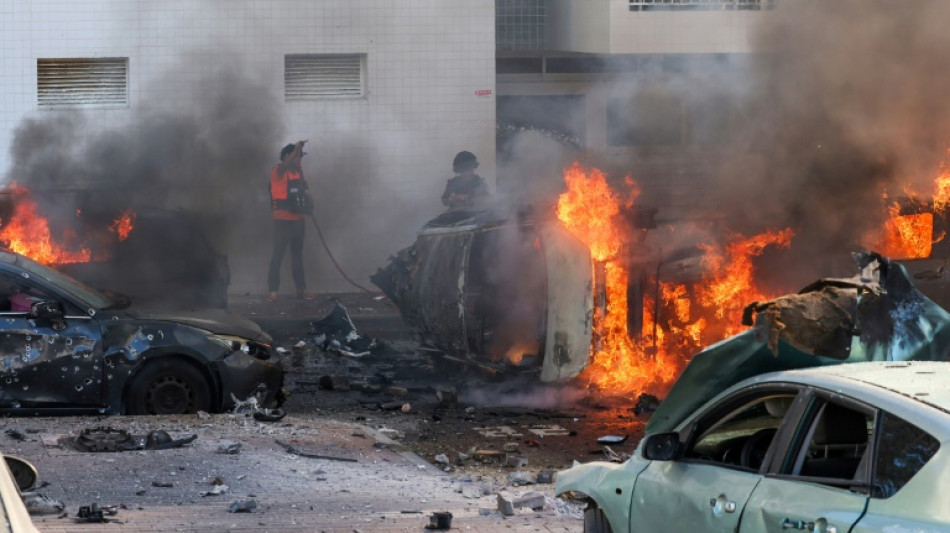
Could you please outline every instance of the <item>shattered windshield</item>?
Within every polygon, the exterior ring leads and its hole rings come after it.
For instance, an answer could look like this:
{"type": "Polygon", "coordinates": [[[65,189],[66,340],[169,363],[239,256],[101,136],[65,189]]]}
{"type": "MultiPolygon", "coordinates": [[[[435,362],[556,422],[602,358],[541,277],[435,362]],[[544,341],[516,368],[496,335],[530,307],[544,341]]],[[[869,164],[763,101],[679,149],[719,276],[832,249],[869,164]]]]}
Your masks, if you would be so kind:
{"type": "Polygon", "coordinates": [[[31,275],[36,276],[46,281],[61,291],[77,299],[81,300],[86,308],[103,309],[112,305],[113,301],[98,291],[56,270],[38,263],[23,256],[17,256],[16,264],[25,272],[31,275]]]}

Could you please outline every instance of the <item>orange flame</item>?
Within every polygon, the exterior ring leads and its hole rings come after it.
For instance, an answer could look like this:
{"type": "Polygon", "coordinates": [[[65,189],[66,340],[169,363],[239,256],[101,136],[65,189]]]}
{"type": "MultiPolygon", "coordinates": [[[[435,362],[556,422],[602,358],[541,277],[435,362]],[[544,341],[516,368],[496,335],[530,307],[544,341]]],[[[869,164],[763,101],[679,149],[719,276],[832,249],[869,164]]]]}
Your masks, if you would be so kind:
{"type": "Polygon", "coordinates": [[[883,254],[894,259],[909,259],[929,257],[932,250],[934,217],[932,212],[901,215],[899,206],[893,205],[888,210],[890,217],[885,223],[876,248],[883,254]]]}
{"type": "Polygon", "coordinates": [[[70,250],[53,240],[47,219],[38,214],[36,203],[25,195],[26,189],[14,185],[9,188],[17,197],[12,216],[0,232],[0,240],[11,250],[44,264],[56,264],[80,262],[88,262],[92,255],[90,249],[81,245],[78,250],[70,250]]]}
{"type": "Polygon", "coordinates": [[[109,229],[113,232],[117,234],[120,242],[128,238],[129,234],[133,228],[133,225],[137,214],[131,209],[126,209],[121,213],[120,217],[115,220],[109,229]]]}
{"type": "Polygon", "coordinates": [[[940,163],[938,174],[935,178],[935,190],[933,200],[933,207],[935,211],[939,212],[947,210],[950,205],[950,169],[946,161],[940,163]]]}
{"type": "MultiPolygon", "coordinates": [[[[574,163],[565,173],[566,191],[558,198],[557,215],[563,225],[590,248],[593,261],[603,264],[605,274],[602,281],[604,287],[595,287],[595,291],[603,290],[606,296],[605,306],[596,310],[594,319],[595,339],[590,364],[581,376],[602,389],[643,390],[653,385],[671,383],[680,367],[666,352],[658,352],[649,358],[640,343],[634,343],[628,330],[628,313],[627,288],[629,275],[619,256],[625,240],[616,219],[622,205],[631,206],[640,191],[632,186],[628,198],[622,199],[608,186],[605,174],[596,169],[585,170],[579,163],[574,163]]],[[[644,332],[651,331],[654,317],[645,311],[644,332]]]]}
{"type": "Polygon", "coordinates": [[[725,336],[734,335],[743,329],[739,326],[742,309],[750,302],[769,299],[754,286],[754,267],[751,258],[761,255],[766,247],[772,245],[787,249],[794,234],[790,228],[781,231],[767,232],[746,238],[741,236],[726,245],[724,251],[708,245],[702,247],[706,253],[703,259],[704,270],[710,275],[710,279],[699,288],[699,295],[702,305],[713,310],[717,319],[725,319],[725,336]]]}
{"type": "Polygon", "coordinates": [[[727,332],[737,328],[742,307],[754,299],[765,299],[754,287],[752,257],[760,255],[767,245],[788,246],[793,235],[790,229],[740,239],[720,251],[711,246],[706,247],[707,259],[703,264],[711,278],[692,289],[683,284],[660,282],[655,296],[643,296],[641,332],[630,332],[628,324],[628,285],[630,276],[625,263],[634,235],[619,226],[621,206],[631,207],[639,192],[629,178],[630,193],[626,199],[610,188],[603,173],[596,169],[585,169],[576,162],[565,171],[566,191],[558,198],[557,217],[567,229],[590,248],[595,268],[602,268],[603,274],[594,276],[595,294],[604,293],[604,302],[595,309],[593,324],[594,336],[590,362],[580,377],[601,389],[619,393],[664,392],[679,374],[690,356],[707,343],[720,340],[727,332]],[[718,324],[719,328],[710,339],[707,330],[718,324]]]}

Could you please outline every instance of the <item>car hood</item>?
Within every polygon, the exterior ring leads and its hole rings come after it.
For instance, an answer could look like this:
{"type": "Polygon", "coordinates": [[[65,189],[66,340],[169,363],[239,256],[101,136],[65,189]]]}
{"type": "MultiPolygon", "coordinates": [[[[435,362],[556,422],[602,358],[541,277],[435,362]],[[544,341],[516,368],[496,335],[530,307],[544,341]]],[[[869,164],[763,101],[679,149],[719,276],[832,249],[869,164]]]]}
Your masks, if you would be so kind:
{"type": "Polygon", "coordinates": [[[874,253],[855,254],[859,272],[854,278],[818,280],[797,294],[780,297],[768,302],[750,304],[742,321],[754,328],[714,345],[694,356],[648,423],[644,431],[648,434],[673,431],[685,418],[725,389],[744,379],[769,372],[863,361],[947,360],[950,347],[950,315],[916,289],[902,266],[874,253]]]}
{"type": "Polygon", "coordinates": [[[170,322],[182,324],[223,335],[231,335],[268,343],[272,342],[271,337],[261,329],[259,325],[251,320],[217,309],[209,309],[205,310],[164,312],[137,312],[129,313],[141,320],[170,322]]]}

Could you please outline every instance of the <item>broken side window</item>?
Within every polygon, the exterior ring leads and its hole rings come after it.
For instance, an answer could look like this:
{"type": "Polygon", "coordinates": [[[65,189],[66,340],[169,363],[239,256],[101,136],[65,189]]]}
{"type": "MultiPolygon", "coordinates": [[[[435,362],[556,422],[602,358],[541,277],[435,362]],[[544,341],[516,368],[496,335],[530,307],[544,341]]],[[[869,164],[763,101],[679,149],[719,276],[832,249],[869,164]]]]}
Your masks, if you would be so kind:
{"type": "Polygon", "coordinates": [[[934,456],[939,448],[939,442],[927,432],[892,414],[882,413],[881,432],[875,467],[875,477],[872,489],[872,498],[888,498],[897,492],[934,456]]]}
{"type": "Polygon", "coordinates": [[[765,459],[766,455],[797,395],[797,390],[764,391],[751,398],[747,395],[742,395],[737,401],[731,400],[721,408],[716,408],[711,415],[705,417],[697,423],[697,437],[686,453],[686,457],[733,467],[755,470],[759,470],[765,459]]]}

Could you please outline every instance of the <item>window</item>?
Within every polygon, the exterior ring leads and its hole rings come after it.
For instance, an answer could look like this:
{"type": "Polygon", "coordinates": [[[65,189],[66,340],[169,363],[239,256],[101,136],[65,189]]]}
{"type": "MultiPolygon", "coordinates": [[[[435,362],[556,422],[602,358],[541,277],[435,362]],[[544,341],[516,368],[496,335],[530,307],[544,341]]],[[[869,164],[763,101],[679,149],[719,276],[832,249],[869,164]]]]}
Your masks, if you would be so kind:
{"type": "Polygon", "coordinates": [[[358,98],[364,96],[366,54],[292,54],[285,56],[284,80],[285,84],[285,100],[290,101],[299,101],[340,98],[358,98]]]}
{"type": "Polygon", "coordinates": [[[495,0],[495,13],[496,45],[497,50],[540,50],[544,48],[549,0],[495,0]]]}
{"type": "Polygon", "coordinates": [[[77,107],[82,106],[107,106],[123,107],[128,105],[128,58],[62,58],[58,59],[37,59],[37,94],[38,106],[42,108],[77,107]]]}
{"type": "Polygon", "coordinates": [[[939,442],[931,435],[911,424],[891,414],[882,413],[881,434],[878,441],[879,447],[875,464],[875,479],[872,490],[872,496],[879,498],[888,498],[899,490],[933,457],[939,448],[939,442]]]}
{"type": "Polygon", "coordinates": [[[774,9],[776,0],[629,0],[629,11],[682,10],[759,10],[774,9]]]}
{"type": "Polygon", "coordinates": [[[717,410],[711,417],[701,421],[698,426],[699,432],[685,457],[757,470],[762,466],[767,452],[797,394],[791,392],[773,393],[753,398],[746,397],[738,403],[733,403],[721,410],[717,410]]]}
{"type": "Polygon", "coordinates": [[[801,445],[792,464],[791,474],[835,486],[852,487],[857,491],[867,484],[869,437],[873,432],[874,424],[874,417],[872,413],[830,402],[815,405],[814,415],[808,423],[807,429],[800,439],[801,445]]]}

